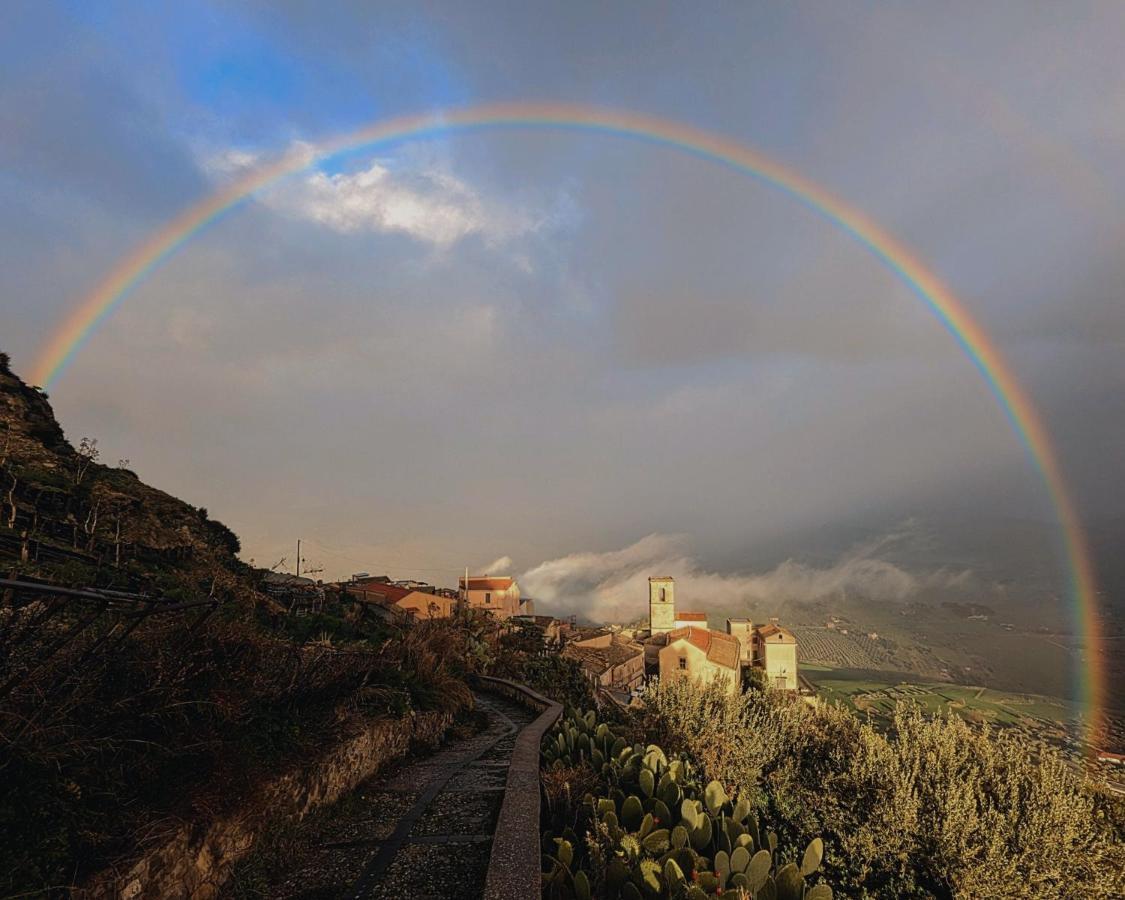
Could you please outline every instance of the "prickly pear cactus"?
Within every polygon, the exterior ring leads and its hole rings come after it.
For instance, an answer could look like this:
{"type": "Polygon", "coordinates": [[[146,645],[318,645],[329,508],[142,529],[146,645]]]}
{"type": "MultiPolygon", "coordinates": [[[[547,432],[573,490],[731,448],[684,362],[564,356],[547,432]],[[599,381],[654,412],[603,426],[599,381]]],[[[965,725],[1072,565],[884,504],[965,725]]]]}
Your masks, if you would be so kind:
{"type": "Polygon", "coordinates": [[[598,777],[598,790],[585,796],[577,832],[569,827],[560,835],[543,834],[543,895],[551,900],[605,898],[612,900],[649,900],[659,898],[695,900],[727,894],[760,900],[831,900],[832,891],[826,884],[807,884],[819,869],[825,848],[818,837],[805,849],[799,865],[778,852],[778,835],[764,828],[748,799],[730,795],[719,781],[702,784],[690,759],[667,754],[657,745],[631,745],[591,711],[569,713],[542,742],[542,764],[546,770],[588,765],[598,777]],[[598,847],[598,862],[591,858],[591,844],[598,847]]]}

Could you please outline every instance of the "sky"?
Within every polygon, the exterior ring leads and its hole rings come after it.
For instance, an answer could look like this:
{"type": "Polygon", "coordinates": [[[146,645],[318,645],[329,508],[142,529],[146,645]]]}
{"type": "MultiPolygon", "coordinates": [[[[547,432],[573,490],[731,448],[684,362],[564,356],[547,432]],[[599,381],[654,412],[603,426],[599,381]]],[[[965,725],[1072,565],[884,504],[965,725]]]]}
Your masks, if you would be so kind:
{"type": "MultiPolygon", "coordinates": [[[[979,591],[1023,568],[1063,578],[1050,541],[1026,550],[969,540],[983,522],[1052,523],[1045,490],[985,383],[932,314],[855,241],[777,190],[669,148],[580,132],[507,129],[441,135],[328,159],[270,186],[199,234],[140,284],[51,387],[51,400],[70,437],[97,436],[105,460],[125,459],[144,479],[208,510],[242,536],[245,558],[291,569],[296,538],[327,577],[375,570],[449,585],[464,566],[522,574],[526,591],[576,609],[597,589],[613,613],[629,614],[629,580],[658,567],[732,598],[857,587],[876,596],[906,597],[936,582],[979,591]],[[918,535],[934,536],[945,552],[919,552],[918,535]]],[[[61,321],[128,252],[189,204],[276,157],[389,117],[501,101],[552,101],[628,110],[708,129],[755,148],[821,185],[893,233],[947,283],[998,344],[1045,419],[1081,514],[1093,531],[1122,517],[1125,420],[1124,230],[1125,10],[1119,3],[775,4],[322,2],[17,2],[6,4],[0,66],[0,346],[24,374],[61,321]]]]}

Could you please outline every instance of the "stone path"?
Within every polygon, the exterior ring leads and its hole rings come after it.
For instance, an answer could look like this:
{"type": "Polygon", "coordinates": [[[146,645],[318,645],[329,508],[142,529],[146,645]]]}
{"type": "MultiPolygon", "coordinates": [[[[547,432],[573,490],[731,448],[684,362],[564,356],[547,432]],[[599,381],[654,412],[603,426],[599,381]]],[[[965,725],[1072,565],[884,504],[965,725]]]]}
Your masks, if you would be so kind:
{"type": "Polygon", "coordinates": [[[364,898],[477,898],[482,895],[496,821],[505,788],[509,763],[518,732],[537,717],[535,712],[497,695],[477,693],[477,706],[486,716],[486,727],[471,737],[452,741],[434,754],[405,763],[361,786],[343,805],[339,815],[328,812],[301,843],[293,869],[270,881],[269,897],[357,900],[364,898]]]}

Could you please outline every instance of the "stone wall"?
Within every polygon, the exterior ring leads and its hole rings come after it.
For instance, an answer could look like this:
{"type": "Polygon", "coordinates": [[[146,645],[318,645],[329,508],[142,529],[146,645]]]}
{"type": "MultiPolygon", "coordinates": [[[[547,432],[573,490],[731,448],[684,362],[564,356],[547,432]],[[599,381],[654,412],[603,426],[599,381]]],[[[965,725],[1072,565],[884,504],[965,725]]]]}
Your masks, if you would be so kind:
{"type": "Polygon", "coordinates": [[[538,718],[523,729],[517,737],[509,769],[504,798],[498,817],[484,892],[484,900],[527,900],[541,895],[540,825],[540,744],[544,734],[562,714],[562,706],[526,687],[503,679],[481,678],[481,688],[499,693],[541,712],[538,718]]]}
{"type": "Polygon", "coordinates": [[[335,802],[388,763],[405,755],[412,742],[435,745],[440,743],[453,721],[452,714],[435,712],[373,722],[362,732],[312,762],[264,784],[242,808],[207,821],[182,824],[173,837],[150,849],[124,871],[104,871],[76,895],[93,900],[107,898],[188,898],[200,900],[214,896],[231,871],[232,866],[247,854],[266,827],[280,820],[298,821],[317,807],[335,802]]]}

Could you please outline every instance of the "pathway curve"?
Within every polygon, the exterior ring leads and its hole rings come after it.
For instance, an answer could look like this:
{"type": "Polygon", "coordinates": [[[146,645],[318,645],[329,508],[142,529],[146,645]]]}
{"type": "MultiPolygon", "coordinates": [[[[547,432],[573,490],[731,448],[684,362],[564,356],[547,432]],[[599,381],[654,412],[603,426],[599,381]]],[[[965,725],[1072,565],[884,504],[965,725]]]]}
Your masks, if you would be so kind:
{"type": "Polygon", "coordinates": [[[315,825],[293,860],[294,868],[275,880],[268,895],[281,898],[360,900],[364,898],[479,898],[483,892],[496,820],[503,797],[509,766],[517,735],[538,714],[499,695],[477,692],[477,708],[486,715],[486,727],[473,736],[451,741],[434,754],[401,764],[388,773],[371,779],[315,825]]]}

